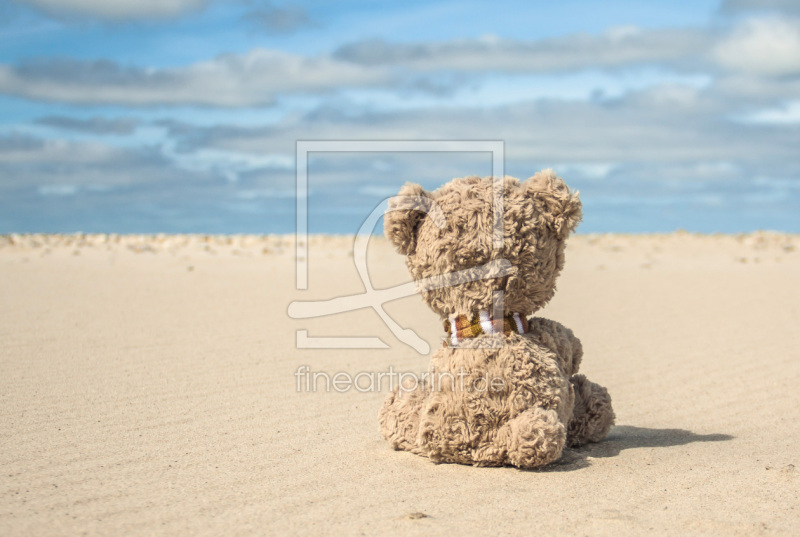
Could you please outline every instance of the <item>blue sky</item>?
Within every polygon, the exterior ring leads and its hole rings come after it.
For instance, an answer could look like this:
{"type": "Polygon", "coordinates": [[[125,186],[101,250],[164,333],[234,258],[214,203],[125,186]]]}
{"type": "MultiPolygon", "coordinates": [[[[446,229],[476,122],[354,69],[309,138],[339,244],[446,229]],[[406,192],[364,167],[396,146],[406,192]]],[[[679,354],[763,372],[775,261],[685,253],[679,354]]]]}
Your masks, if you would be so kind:
{"type": "MultiPolygon", "coordinates": [[[[766,229],[800,232],[800,5],[791,0],[548,2],[267,2],[256,0],[0,0],[0,232],[158,232],[285,233],[294,230],[295,140],[505,140],[505,172],[523,178],[550,166],[582,193],[585,209],[582,232],[743,231],[766,229]]],[[[440,154],[326,154],[313,157],[309,166],[311,232],[352,233],[381,200],[407,180],[432,189],[456,176],[491,173],[488,155],[440,154]]]]}

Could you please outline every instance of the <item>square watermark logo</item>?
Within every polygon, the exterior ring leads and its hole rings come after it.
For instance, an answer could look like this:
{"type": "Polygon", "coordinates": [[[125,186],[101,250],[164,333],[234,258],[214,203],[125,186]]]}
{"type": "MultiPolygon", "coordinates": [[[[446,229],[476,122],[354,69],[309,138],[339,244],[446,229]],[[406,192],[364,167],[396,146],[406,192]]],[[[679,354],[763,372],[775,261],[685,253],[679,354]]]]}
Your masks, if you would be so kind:
{"type": "MultiPolygon", "coordinates": [[[[480,279],[491,273],[493,277],[508,275],[512,268],[507,260],[496,259],[482,266],[437,276],[384,289],[375,289],[370,281],[366,258],[367,246],[375,226],[384,213],[383,206],[390,201],[405,208],[426,212],[440,228],[444,226],[444,216],[434,200],[422,204],[420,198],[395,196],[384,200],[367,216],[355,237],[353,255],[357,271],[366,291],[359,294],[336,297],[319,301],[294,301],[289,305],[288,314],[293,319],[305,319],[345,313],[371,307],[400,342],[410,346],[423,355],[430,351],[429,345],[412,330],[401,327],[382,307],[387,302],[412,295],[421,291],[450,286],[470,280],[480,279]]],[[[309,285],[308,254],[309,243],[308,216],[309,155],[315,152],[340,153],[457,152],[484,152],[490,154],[493,181],[492,218],[492,249],[502,249],[504,240],[503,209],[504,142],[495,140],[480,141],[464,140],[434,141],[430,140],[408,141],[296,141],[296,290],[307,290],[309,285]]],[[[296,331],[296,348],[301,349],[387,349],[387,344],[377,337],[310,336],[304,328],[296,331]]],[[[494,318],[502,318],[502,290],[494,293],[494,318]]],[[[502,346],[502,338],[492,338],[486,342],[491,346],[502,346]]]]}

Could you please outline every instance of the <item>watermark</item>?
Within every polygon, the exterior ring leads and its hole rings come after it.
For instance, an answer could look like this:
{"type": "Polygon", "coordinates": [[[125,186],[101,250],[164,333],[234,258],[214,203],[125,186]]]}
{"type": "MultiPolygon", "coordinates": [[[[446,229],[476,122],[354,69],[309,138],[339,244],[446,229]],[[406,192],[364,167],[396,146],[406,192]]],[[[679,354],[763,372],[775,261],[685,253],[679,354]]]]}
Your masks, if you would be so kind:
{"type": "Polygon", "coordinates": [[[385,371],[361,371],[354,374],[343,371],[333,373],[326,371],[314,371],[307,365],[300,365],[294,373],[296,380],[296,391],[304,393],[331,392],[343,393],[355,390],[361,393],[387,391],[394,392],[396,388],[401,392],[412,392],[417,390],[483,393],[490,392],[500,393],[506,389],[506,381],[501,377],[489,377],[488,373],[471,374],[461,368],[458,372],[419,373],[404,371],[395,371],[391,366],[385,371]]]}
{"type": "MultiPolygon", "coordinates": [[[[382,204],[373,209],[360,228],[355,238],[353,255],[357,271],[365,289],[364,293],[337,297],[320,301],[294,301],[289,305],[288,314],[293,319],[305,319],[350,312],[364,308],[372,308],[398,340],[413,348],[422,355],[431,351],[428,343],[412,330],[400,326],[384,309],[384,303],[425,291],[482,279],[503,277],[513,273],[513,268],[508,260],[496,259],[486,264],[385,289],[375,289],[370,279],[366,258],[368,242],[376,224],[384,212],[382,204]]],[[[504,237],[503,209],[504,141],[297,141],[296,200],[296,290],[308,290],[308,156],[313,152],[491,152],[493,184],[492,212],[493,216],[492,245],[494,249],[502,249],[504,237]]],[[[296,347],[304,349],[342,349],[389,348],[379,337],[331,337],[309,336],[307,329],[296,330],[296,347]]],[[[413,196],[397,196],[383,201],[392,200],[392,206],[425,212],[438,227],[445,225],[443,212],[434,201],[413,196]]],[[[497,290],[493,296],[493,316],[500,319],[503,315],[503,292],[497,290]]],[[[495,347],[502,346],[503,338],[487,338],[485,346],[495,347]]]]}

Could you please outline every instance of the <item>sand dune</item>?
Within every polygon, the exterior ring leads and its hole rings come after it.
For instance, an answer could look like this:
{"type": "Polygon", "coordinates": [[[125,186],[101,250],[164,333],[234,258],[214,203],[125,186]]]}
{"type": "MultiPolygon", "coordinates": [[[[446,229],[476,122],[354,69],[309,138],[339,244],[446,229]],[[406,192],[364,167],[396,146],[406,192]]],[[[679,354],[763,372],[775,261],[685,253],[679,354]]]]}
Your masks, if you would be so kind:
{"type": "MultiPolygon", "coordinates": [[[[702,236],[680,233],[652,236],[580,235],[571,239],[557,296],[542,314],[570,326],[585,344],[584,373],[611,391],[619,423],[606,442],[566,452],[561,461],[539,472],[440,465],[407,453],[392,451],[378,434],[376,414],[386,391],[298,391],[295,373],[303,364],[315,373],[425,371],[428,359],[398,341],[373,311],[365,310],[298,321],[287,316],[289,302],[364,292],[352,259],[352,238],[315,236],[309,242],[309,290],[296,291],[294,245],[292,237],[33,235],[0,237],[0,535],[244,534],[305,535],[538,535],[800,535],[800,236],[760,233],[737,236],[702,236]],[[375,336],[389,349],[296,349],[297,329],[312,337],[375,336]]],[[[439,322],[416,296],[386,305],[394,319],[436,347],[441,335],[439,322]]],[[[380,237],[373,239],[369,254],[370,277],[377,288],[408,281],[403,262],[380,237]]]]}

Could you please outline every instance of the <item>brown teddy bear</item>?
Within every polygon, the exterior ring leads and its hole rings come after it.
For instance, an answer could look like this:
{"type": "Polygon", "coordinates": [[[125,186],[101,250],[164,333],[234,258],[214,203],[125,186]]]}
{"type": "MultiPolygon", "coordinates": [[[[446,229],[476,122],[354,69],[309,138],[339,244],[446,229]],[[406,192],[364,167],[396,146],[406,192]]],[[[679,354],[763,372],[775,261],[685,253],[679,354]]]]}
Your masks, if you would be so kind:
{"type": "Polygon", "coordinates": [[[408,268],[416,282],[429,282],[450,275],[450,283],[419,286],[425,302],[442,318],[447,334],[443,347],[432,356],[429,372],[424,381],[399,386],[386,400],[379,414],[380,430],[393,447],[429,457],[434,462],[449,462],[487,466],[512,465],[522,468],[536,468],[558,460],[565,446],[577,446],[605,438],[615,419],[608,390],[577,374],[582,356],[582,345],[569,329],[554,321],[530,316],[545,305],[555,293],[555,281],[564,264],[565,240],[582,218],[581,201],[552,170],[544,170],[523,182],[511,177],[499,179],[471,177],[455,179],[432,193],[408,182],[393,199],[385,216],[385,235],[407,259],[408,268]],[[493,221],[493,200],[502,187],[502,220],[493,221]],[[495,226],[503,228],[502,248],[492,239],[495,226]],[[490,267],[478,277],[468,275],[476,267],[490,267]],[[511,270],[496,270],[500,260],[511,270]]]}

